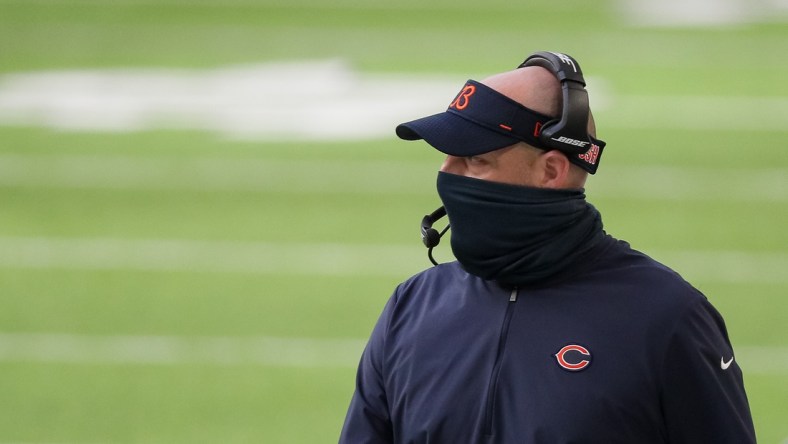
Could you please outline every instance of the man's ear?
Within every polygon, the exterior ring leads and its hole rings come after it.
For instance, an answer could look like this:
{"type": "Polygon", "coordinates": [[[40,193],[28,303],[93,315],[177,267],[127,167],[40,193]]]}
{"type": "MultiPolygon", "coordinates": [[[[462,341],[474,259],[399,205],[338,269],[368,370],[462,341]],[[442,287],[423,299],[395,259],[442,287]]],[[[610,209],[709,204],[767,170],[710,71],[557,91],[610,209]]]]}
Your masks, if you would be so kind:
{"type": "Polygon", "coordinates": [[[566,188],[570,186],[570,172],[571,164],[565,154],[557,150],[552,150],[542,154],[540,161],[542,164],[542,177],[541,175],[539,186],[547,188],[566,188]]]}

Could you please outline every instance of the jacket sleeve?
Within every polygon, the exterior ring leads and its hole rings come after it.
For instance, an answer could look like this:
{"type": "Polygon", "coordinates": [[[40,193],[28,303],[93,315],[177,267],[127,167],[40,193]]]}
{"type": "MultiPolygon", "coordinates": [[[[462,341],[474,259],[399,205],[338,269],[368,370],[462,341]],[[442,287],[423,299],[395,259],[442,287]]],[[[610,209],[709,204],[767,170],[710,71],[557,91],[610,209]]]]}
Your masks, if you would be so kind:
{"type": "Polygon", "coordinates": [[[385,338],[390,313],[394,304],[394,296],[387,304],[376,325],[361,357],[357,372],[355,391],[350,404],[339,440],[339,444],[348,443],[356,444],[369,443],[393,443],[393,435],[384,383],[383,370],[383,362],[385,338]]]}
{"type": "Polygon", "coordinates": [[[670,443],[693,443],[704,442],[745,444],[756,442],[753,423],[744,387],[741,369],[736,362],[722,317],[704,297],[699,297],[678,319],[667,346],[664,363],[662,407],[670,443]]]}

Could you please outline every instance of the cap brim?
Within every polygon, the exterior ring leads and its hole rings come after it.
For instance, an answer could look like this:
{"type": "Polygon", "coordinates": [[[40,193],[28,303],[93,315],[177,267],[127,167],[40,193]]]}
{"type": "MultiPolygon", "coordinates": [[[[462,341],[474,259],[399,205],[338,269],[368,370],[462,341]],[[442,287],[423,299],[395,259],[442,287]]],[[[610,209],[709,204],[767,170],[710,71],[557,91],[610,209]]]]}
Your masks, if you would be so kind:
{"type": "Polygon", "coordinates": [[[418,140],[422,139],[441,152],[454,156],[463,157],[477,155],[503,148],[520,142],[520,140],[488,129],[450,112],[444,112],[401,124],[396,127],[396,135],[404,140],[418,140]]]}

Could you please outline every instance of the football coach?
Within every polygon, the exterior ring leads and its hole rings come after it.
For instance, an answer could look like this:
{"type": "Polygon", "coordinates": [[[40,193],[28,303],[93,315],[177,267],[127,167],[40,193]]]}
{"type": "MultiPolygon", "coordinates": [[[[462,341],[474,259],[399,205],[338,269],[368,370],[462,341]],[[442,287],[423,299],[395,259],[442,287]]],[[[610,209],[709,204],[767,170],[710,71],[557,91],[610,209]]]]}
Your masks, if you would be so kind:
{"type": "Polygon", "coordinates": [[[423,140],[447,156],[437,177],[437,190],[443,206],[422,220],[422,238],[431,251],[444,234],[431,226],[446,214],[451,228],[450,244],[457,261],[434,266],[399,285],[384,308],[359,362],[355,389],[339,439],[340,443],[623,443],[636,444],[679,443],[754,444],[755,433],[741,374],[722,317],[705,296],[671,269],[604,232],[600,213],[586,201],[584,190],[587,174],[596,174],[606,143],[598,139],[579,62],[564,53],[538,52],[528,57],[518,68],[478,81],[468,80],[444,112],[398,125],[395,133],[404,140],[423,140]]]}

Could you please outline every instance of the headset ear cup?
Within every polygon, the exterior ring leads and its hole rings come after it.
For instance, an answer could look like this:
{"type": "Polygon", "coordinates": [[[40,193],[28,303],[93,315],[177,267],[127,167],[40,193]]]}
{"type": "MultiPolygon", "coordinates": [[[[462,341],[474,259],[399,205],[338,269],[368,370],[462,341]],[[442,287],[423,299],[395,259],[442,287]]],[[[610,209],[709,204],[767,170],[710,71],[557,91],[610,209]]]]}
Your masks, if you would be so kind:
{"type": "Polygon", "coordinates": [[[437,229],[431,228],[422,231],[422,240],[424,244],[427,248],[433,248],[437,246],[440,242],[441,236],[437,229]]]}

